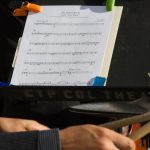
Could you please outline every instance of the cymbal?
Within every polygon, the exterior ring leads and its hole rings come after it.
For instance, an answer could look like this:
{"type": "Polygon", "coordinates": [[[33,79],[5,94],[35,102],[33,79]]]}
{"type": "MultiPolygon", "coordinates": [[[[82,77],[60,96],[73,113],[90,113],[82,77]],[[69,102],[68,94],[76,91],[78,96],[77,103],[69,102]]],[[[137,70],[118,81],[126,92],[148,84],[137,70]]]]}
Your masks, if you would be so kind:
{"type": "Polygon", "coordinates": [[[79,104],[81,105],[72,106],[70,107],[70,111],[78,113],[95,115],[99,115],[110,116],[108,117],[113,116],[111,117],[116,116],[124,116],[135,115],[144,113],[148,111],[148,108],[146,108],[143,106],[137,103],[125,102],[95,102],[97,103],[79,104]]]}

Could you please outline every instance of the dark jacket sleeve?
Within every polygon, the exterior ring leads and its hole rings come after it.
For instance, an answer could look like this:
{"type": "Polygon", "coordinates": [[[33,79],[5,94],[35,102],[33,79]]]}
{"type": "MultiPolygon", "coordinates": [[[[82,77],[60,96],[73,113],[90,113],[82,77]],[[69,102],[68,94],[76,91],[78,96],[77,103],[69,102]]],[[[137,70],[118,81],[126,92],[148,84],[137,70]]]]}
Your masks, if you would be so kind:
{"type": "Polygon", "coordinates": [[[25,132],[7,133],[0,133],[0,150],[60,150],[60,146],[58,129],[52,129],[54,130],[40,131],[25,132]]]}

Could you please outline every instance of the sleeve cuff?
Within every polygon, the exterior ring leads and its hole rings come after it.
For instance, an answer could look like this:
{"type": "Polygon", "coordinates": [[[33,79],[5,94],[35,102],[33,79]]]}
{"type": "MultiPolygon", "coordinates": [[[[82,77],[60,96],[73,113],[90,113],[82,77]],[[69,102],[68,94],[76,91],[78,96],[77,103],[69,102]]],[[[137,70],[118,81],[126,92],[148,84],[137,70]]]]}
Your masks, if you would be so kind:
{"type": "Polygon", "coordinates": [[[53,130],[39,131],[38,134],[38,140],[37,138],[38,142],[38,150],[60,150],[60,144],[59,133],[59,129],[51,129],[53,130]]]}

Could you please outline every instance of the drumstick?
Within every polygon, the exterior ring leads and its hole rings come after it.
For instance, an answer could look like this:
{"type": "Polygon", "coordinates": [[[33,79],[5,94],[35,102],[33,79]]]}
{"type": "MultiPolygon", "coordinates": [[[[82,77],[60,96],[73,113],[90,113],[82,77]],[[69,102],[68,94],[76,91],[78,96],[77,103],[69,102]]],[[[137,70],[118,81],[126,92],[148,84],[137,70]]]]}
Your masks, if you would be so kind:
{"type": "MultiPolygon", "coordinates": [[[[115,129],[123,126],[130,125],[135,124],[133,123],[138,123],[148,121],[150,120],[150,112],[145,113],[143,114],[130,117],[121,119],[119,120],[114,121],[103,124],[102,124],[99,126],[105,127],[111,129],[115,129]]],[[[150,133],[150,122],[147,123],[135,131],[133,134],[129,135],[129,139],[130,138],[134,141],[135,141],[143,137],[149,133],[150,133]]]]}
{"type": "Polygon", "coordinates": [[[148,121],[150,120],[150,112],[145,113],[140,115],[137,115],[126,118],[121,119],[114,121],[102,124],[99,126],[105,127],[111,129],[115,129],[123,126],[130,125],[135,124],[133,123],[138,123],[148,121]]]}

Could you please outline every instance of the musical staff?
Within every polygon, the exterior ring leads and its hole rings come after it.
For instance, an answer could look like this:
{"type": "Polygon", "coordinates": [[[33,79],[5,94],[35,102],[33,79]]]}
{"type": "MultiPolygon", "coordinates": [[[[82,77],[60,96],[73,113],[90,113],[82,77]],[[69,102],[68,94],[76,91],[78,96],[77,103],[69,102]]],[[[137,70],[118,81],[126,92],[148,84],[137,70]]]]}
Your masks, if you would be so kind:
{"type": "Polygon", "coordinates": [[[99,36],[103,34],[100,32],[82,32],[78,33],[74,32],[67,32],[69,33],[65,32],[61,33],[62,32],[45,32],[35,31],[35,29],[32,33],[32,35],[37,36],[41,36],[42,34],[43,37],[56,36],[99,36]]]}
{"type": "Polygon", "coordinates": [[[80,70],[76,71],[78,70],[75,71],[71,70],[73,71],[69,70],[67,71],[41,71],[37,72],[33,71],[22,71],[22,74],[27,76],[30,75],[53,75],[66,76],[76,74],[87,74],[92,72],[87,70],[87,71],[80,70]]]}
{"type": "MultiPolygon", "coordinates": [[[[81,51],[83,50],[79,51],[67,52],[59,52],[61,51],[57,52],[27,52],[27,55],[54,55],[52,56],[61,55],[70,55],[74,56],[89,55],[96,55],[97,53],[97,51],[92,50],[94,51],[81,51]]],[[[50,51],[52,50],[48,50],[46,51],[50,51]]]]}
{"type": "Polygon", "coordinates": [[[95,63],[95,61],[63,61],[49,62],[41,62],[39,61],[35,62],[27,61],[29,62],[25,61],[24,64],[27,65],[39,65],[37,66],[42,65],[72,65],[70,64],[77,65],[86,65],[84,64],[89,65],[94,65],[95,63]]]}
{"type": "Polygon", "coordinates": [[[39,46],[37,45],[42,46],[46,45],[59,46],[71,46],[80,45],[78,46],[83,45],[88,45],[86,46],[91,45],[97,45],[101,43],[97,41],[92,42],[88,41],[84,42],[31,42],[28,44],[33,45],[39,46]]]}
{"type": "Polygon", "coordinates": [[[58,81],[49,82],[51,81],[45,81],[41,82],[33,82],[35,83],[31,82],[19,82],[20,87],[21,85],[25,85],[26,87],[26,85],[37,86],[52,86],[50,85],[55,86],[67,86],[65,85],[70,86],[74,85],[77,86],[81,86],[85,85],[86,87],[87,83],[86,82],[76,81],[72,82],[62,81],[56,82],[58,81]]]}
{"type": "Polygon", "coordinates": [[[75,23],[67,23],[63,22],[65,23],[61,22],[53,22],[55,23],[49,22],[35,22],[34,25],[39,26],[50,26],[54,28],[62,26],[64,27],[65,26],[71,26],[69,27],[76,26],[85,26],[83,27],[88,26],[94,26],[92,27],[96,26],[100,26],[104,25],[104,22],[99,22],[101,23],[97,22],[92,23],[94,22],[89,23],[91,22],[87,23],[83,22],[75,23]]]}

